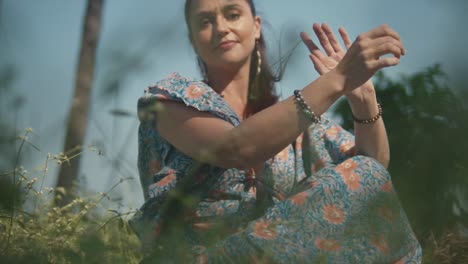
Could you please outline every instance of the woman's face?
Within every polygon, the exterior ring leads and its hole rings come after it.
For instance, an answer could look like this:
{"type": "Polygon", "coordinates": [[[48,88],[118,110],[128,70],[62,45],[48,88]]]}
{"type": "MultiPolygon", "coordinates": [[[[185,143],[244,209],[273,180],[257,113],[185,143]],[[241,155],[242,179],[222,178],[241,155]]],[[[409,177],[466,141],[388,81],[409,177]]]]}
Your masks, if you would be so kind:
{"type": "Polygon", "coordinates": [[[193,0],[190,9],[189,15],[190,35],[192,43],[197,53],[207,65],[209,69],[213,67],[227,68],[238,67],[250,62],[251,55],[255,45],[255,41],[260,38],[261,30],[261,18],[257,16],[253,17],[250,7],[246,0],[193,0]]]}

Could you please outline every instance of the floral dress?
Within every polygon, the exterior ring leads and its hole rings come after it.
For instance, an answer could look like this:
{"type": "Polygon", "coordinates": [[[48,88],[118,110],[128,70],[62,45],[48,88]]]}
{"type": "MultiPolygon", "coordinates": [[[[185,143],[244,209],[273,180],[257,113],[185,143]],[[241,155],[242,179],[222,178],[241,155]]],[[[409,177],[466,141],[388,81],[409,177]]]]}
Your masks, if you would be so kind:
{"type": "Polygon", "coordinates": [[[255,175],[254,170],[224,169],[204,164],[200,164],[178,150],[162,137],[155,128],[156,122],[152,111],[163,110],[158,102],[164,100],[176,101],[203,112],[207,112],[237,127],[242,121],[222,97],[204,82],[186,78],[174,73],[148,88],[138,102],[140,122],[138,167],[146,202],[130,222],[131,225],[147,247],[155,247],[166,222],[176,221],[176,219],[163,219],[162,214],[179,206],[164,204],[172,197],[171,192],[186,195],[196,193],[196,203],[177,220],[183,219],[184,226],[181,237],[189,247],[194,261],[201,263],[229,263],[266,261],[276,263],[421,263],[421,249],[393,188],[389,173],[375,159],[354,154],[354,136],[325,116],[321,123],[311,126],[293,142],[273,158],[265,163],[262,175],[255,175]],[[225,229],[216,229],[221,224],[225,229]],[[213,233],[218,234],[213,241],[213,233]]]}

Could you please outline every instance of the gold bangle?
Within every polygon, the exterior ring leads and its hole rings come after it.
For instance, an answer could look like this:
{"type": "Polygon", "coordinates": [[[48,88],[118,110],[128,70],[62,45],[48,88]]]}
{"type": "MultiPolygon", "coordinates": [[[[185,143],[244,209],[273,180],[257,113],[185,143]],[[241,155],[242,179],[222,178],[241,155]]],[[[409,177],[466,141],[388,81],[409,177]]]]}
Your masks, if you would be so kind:
{"type": "Polygon", "coordinates": [[[379,111],[377,115],[369,119],[363,120],[356,118],[353,114],[352,116],[354,121],[361,124],[371,124],[376,122],[382,115],[382,108],[380,104],[381,103],[377,103],[378,109],[379,111]]]}

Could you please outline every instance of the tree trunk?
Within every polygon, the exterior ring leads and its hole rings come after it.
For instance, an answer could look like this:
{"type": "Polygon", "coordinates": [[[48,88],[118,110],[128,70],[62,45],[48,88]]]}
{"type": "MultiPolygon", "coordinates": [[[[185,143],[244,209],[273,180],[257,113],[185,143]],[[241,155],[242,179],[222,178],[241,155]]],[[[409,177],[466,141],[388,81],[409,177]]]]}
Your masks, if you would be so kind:
{"type": "MultiPolygon", "coordinates": [[[[68,158],[82,148],[84,142],[88,124],[88,118],[90,107],[96,52],[101,26],[103,3],[104,0],[88,0],[85,17],[78,68],[75,84],[75,91],[68,119],[67,128],[63,152],[68,158]]],[[[56,191],[55,205],[62,206],[68,204],[74,197],[74,192],[73,188],[78,176],[81,154],[69,160],[66,157],[59,171],[57,186],[58,190],[63,190],[66,192],[56,191]]]]}

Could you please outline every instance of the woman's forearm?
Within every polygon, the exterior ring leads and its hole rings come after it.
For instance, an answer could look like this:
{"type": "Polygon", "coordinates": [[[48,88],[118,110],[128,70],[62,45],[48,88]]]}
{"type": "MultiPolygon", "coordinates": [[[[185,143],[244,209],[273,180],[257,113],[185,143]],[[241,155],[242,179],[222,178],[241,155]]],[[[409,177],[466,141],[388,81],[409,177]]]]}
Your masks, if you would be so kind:
{"type": "MultiPolygon", "coordinates": [[[[387,168],[390,160],[390,152],[387,134],[383,119],[381,116],[376,122],[368,124],[362,124],[354,121],[355,141],[356,154],[366,155],[379,161],[383,166],[387,168]]],[[[357,96],[348,96],[348,100],[353,114],[357,119],[364,120],[369,119],[377,115],[379,111],[374,89],[369,89],[357,96]]]]}
{"type": "MultiPolygon", "coordinates": [[[[293,96],[288,98],[248,118],[240,125],[232,129],[220,144],[220,148],[215,151],[217,157],[225,157],[235,153],[240,160],[236,160],[226,161],[232,164],[222,164],[228,167],[235,163],[235,167],[244,167],[263,162],[276,154],[297,138],[311,123],[305,116],[297,106],[293,96]]],[[[322,115],[339,98],[343,95],[343,85],[340,81],[339,77],[335,71],[331,71],[305,87],[302,91],[305,100],[310,106],[316,115],[322,115]]]]}

